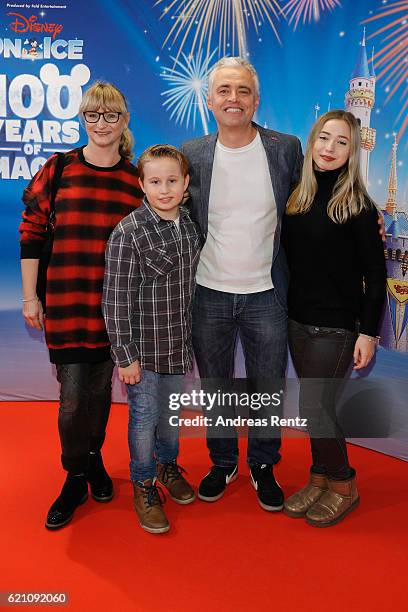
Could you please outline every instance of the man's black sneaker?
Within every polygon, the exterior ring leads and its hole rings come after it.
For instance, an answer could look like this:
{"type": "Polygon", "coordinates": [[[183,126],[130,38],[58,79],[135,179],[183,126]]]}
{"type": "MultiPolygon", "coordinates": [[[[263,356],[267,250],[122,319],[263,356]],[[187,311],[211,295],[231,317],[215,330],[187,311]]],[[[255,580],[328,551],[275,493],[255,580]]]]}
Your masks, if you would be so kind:
{"type": "Polygon", "coordinates": [[[265,511],[279,511],[283,509],[284,497],[283,492],[276,480],[273,473],[273,466],[269,464],[259,464],[250,467],[251,482],[257,492],[259,504],[265,511]]]}
{"type": "Polygon", "coordinates": [[[50,530],[55,530],[61,528],[70,522],[77,507],[85,502],[88,497],[88,484],[84,475],[76,476],[68,474],[60,495],[53,503],[47,515],[45,527],[50,530]]]}
{"type": "Polygon", "coordinates": [[[209,502],[213,502],[216,501],[222,497],[228,484],[236,480],[238,473],[238,468],[237,466],[226,468],[214,465],[211,469],[209,473],[204,477],[200,484],[198,494],[199,499],[209,502]]]}
{"type": "Polygon", "coordinates": [[[98,502],[105,503],[111,501],[113,497],[113,484],[111,479],[105,469],[102,458],[101,453],[89,453],[89,468],[86,473],[87,480],[90,485],[91,493],[93,499],[98,502]]]}

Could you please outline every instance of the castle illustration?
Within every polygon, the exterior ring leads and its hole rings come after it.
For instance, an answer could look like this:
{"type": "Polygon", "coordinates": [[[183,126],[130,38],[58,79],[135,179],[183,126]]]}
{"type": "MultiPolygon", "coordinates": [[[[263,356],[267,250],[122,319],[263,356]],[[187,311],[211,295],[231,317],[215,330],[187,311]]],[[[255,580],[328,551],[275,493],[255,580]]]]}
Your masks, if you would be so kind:
{"type": "Polygon", "coordinates": [[[371,112],[373,108],[375,100],[375,89],[376,77],[374,72],[374,68],[369,68],[366,49],[365,30],[362,40],[356,65],[351,77],[349,84],[349,89],[345,97],[345,104],[346,110],[352,113],[359,121],[361,128],[361,153],[360,157],[362,177],[366,185],[368,184],[369,162],[370,153],[374,149],[376,140],[376,130],[370,126],[371,118],[371,112]]]}
{"type": "Polygon", "coordinates": [[[399,210],[397,206],[397,141],[395,137],[392,149],[392,158],[388,184],[388,197],[383,211],[386,235],[385,255],[387,264],[387,306],[384,316],[381,332],[381,345],[387,348],[391,348],[403,352],[408,352],[408,263],[408,216],[405,210],[399,210]]]}
{"type": "MultiPolygon", "coordinates": [[[[380,344],[384,347],[402,352],[408,352],[408,217],[407,212],[397,207],[397,141],[395,136],[392,151],[392,157],[388,183],[388,197],[383,209],[386,238],[386,242],[384,250],[387,266],[387,301],[382,324],[380,344]]],[[[376,78],[372,61],[370,70],[367,56],[365,36],[365,30],[356,65],[350,80],[350,85],[345,97],[346,110],[352,113],[359,120],[361,127],[361,162],[362,176],[368,186],[369,156],[375,145],[377,131],[370,126],[371,114],[375,100],[375,86],[376,78]]]]}

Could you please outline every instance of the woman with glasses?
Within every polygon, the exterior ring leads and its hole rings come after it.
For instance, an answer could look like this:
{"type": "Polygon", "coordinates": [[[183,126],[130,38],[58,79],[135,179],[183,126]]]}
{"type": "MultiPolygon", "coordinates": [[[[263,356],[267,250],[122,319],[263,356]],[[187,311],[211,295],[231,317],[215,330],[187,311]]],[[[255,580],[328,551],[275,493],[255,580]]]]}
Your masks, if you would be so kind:
{"type": "Polygon", "coordinates": [[[349,463],[345,438],[336,417],[336,396],[353,363],[355,371],[366,367],[373,358],[378,341],[377,335],[385,296],[386,271],[382,240],[378,228],[378,213],[375,204],[368,194],[360,175],[360,126],[354,115],[342,110],[334,110],[321,116],[313,127],[308,140],[300,183],[289,198],[284,219],[283,242],[288,259],[290,274],[288,301],[290,351],[300,383],[299,412],[307,421],[311,445],[312,463],[309,483],[286,500],[284,508],[286,514],[294,518],[304,517],[311,526],[326,527],[336,524],[359,504],[355,470],[349,463]]]}
{"type": "Polygon", "coordinates": [[[61,493],[49,509],[45,525],[49,529],[58,529],[70,521],[76,508],[87,500],[89,483],[92,497],[99,502],[109,502],[113,496],[112,482],[104,467],[101,454],[110,408],[113,364],[101,309],[105,246],[110,234],[119,221],[140,205],[142,197],[135,167],[131,164],[133,139],[128,127],[129,115],[125,98],[119,89],[108,83],[96,82],[85,92],[79,110],[88,138],[87,144],[64,154],[62,173],[56,186],[54,176],[60,160],[54,154],[34,177],[24,192],[23,199],[26,206],[20,227],[23,292],[23,315],[27,325],[40,330],[44,328],[51,363],[55,364],[60,388],[60,401],[58,424],[62,453],[62,465],[67,474],[61,493]],[[36,291],[39,259],[46,239],[52,191],[55,195],[55,224],[52,254],[47,273],[46,302],[46,318],[36,291]]]}

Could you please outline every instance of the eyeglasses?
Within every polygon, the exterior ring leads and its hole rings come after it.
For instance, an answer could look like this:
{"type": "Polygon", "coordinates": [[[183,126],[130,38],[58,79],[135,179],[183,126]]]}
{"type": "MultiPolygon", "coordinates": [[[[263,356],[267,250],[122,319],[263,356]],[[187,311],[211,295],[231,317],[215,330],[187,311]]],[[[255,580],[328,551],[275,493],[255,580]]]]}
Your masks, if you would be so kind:
{"type": "Polygon", "coordinates": [[[97,123],[102,115],[105,122],[110,123],[117,123],[122,112],[114,112],[110,111],[104,112],[90,111],[86,111],[83,113],[86,123],[97,123]]]}

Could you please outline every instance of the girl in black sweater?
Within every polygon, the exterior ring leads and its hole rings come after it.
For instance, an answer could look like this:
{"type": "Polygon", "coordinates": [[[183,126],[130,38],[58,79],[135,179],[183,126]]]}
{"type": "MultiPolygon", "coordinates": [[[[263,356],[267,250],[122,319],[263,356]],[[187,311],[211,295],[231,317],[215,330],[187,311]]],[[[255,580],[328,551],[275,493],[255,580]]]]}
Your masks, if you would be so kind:
{"type": "Polygon", "coordinates": [[[312,526],[323,527],[335,524],[359,504],[355,471],[349,464],[345,440],[336,418],[336,395],[353,362],[355,371],[366,367],[373,358],[378,342],[378,330],[385,294],[386,272],[382,241],[378,229],[378,210],[366,191],[360,175],[360,126],[353,114],[340,110],[325,113],[315,124],[308,139],[301,181],[289,199],[284,220],[283,240],[290,268],[290,280],[288,301],[289,319],[289,344],[292,358],[300,383],[299,409],[301,417],[306,418],[311,441],[312,461],[309,483],[285,501],[285,513],[292,517],[304,517],[312,526]]]}

